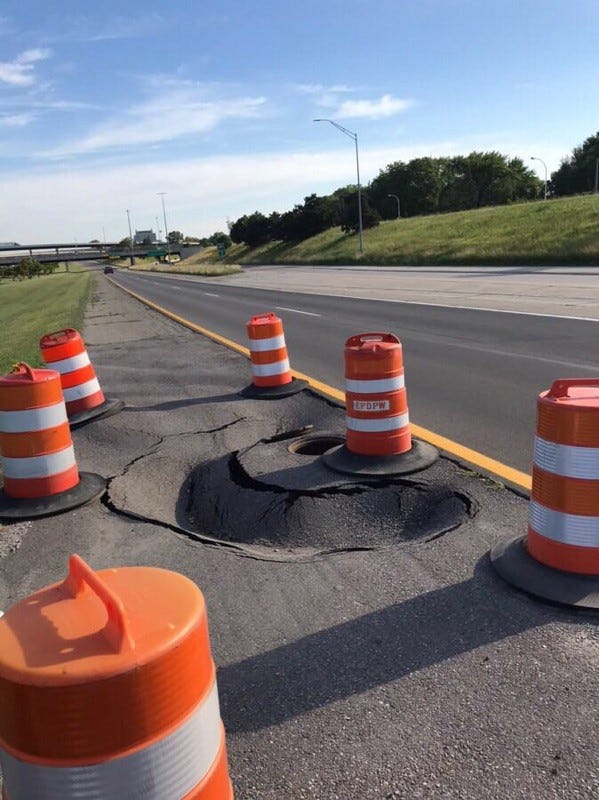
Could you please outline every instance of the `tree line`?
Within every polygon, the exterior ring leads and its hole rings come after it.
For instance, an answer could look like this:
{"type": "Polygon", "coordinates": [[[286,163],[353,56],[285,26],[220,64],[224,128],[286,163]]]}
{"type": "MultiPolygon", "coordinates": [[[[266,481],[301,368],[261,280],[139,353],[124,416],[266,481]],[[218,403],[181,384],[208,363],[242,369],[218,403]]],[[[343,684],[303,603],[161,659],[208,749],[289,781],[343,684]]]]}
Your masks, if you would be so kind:
{"type": "Polygon", "coordinates": [[[55,262],[40,262],[36,259],[29,257],[24,257],[18,264],[12,265],[0,265],[0,279],[25,280],[41,275],[48,275],[53,273],[58,269],[59,264],[55,262]]]}
{"type": "MultiPolygon", "coordinates": [[[[544,195],[544,184],[521,158],[510,158],[496,151],[484,152],[473,151],[470,155],[440,158],[425,157],[391,163],[362,190],[362,213],[364,229],[398,216],[398,197],[401,217],[465,210],[539,199],[544,195]]],[[[312,193],[292,209],[283,213],[274,211],[267,215],[257,210],[230,223],[230,237],[233,242],[255,247],[274,241],[295,242],[311,237],[329,228],[338,226],[346,233],[356,232],[358,225],[358,187],[349,185],[322,197],[312,193]]],[[[563,196],[591,191],[595,188],[595,163],[599,156],[599,132],[574,149],[552,175],[548,187],[550,196],[563,196]]]]}

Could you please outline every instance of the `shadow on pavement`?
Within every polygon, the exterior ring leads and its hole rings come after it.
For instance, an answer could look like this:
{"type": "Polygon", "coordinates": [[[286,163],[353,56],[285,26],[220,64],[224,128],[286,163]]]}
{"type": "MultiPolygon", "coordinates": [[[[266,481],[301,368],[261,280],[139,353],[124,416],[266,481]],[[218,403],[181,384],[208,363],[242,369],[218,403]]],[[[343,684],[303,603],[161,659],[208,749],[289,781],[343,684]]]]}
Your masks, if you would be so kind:
{"type": "Polygon", "coordinates": [[[180,408],[224,402],[239,401],[245,399],[237,392],[224,394],[205,397],[189,398],[178,400],[174,400],[148,406],[127,406],[122,410],[126,412],[153,411],[161,411],[172,410],[180,408]]]}
{"type": "Polygon", "coordinates": [[[278,724],[317,708],[393,681],[461,654],[547,624],[559,616],[562,620],[581,619],[573,614],[530,601],[508,589],[493,572],[486,555],[477,564],[474,576],[466,581],[427,593],[340,624],[232,665],[219,669],[218,678],[225,724],[228,732],[249,732],[278,724]]]}

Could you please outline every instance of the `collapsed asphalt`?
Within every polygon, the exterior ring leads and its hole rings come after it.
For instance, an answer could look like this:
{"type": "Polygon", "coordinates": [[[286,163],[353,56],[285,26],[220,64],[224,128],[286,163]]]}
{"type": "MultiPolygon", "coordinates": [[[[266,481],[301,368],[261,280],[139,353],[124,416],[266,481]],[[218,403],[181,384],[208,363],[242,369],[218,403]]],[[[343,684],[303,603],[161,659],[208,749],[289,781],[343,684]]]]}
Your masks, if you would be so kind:
{"type": "MultiPolygon", "coordinates": [[[[79,468],[100,472],[110,480],[103,499],[65,516],[0,528],[0,609],[65,574],[68,555],[76,551],[97,568],[131,564],[158,565],[181,572],[197,582],[205,593],[236,797],[251,800],[348,800],[378,798],[571,800],[596,798],[599,792],[596,691],[599,638],[595,619],[537,603],[504,584],[489,567],[488,550],[498,540],[526,530],[527,500],[446,460],[440,461],[444,485],[457,489],[473,505],[458,526],[438,536],[379,541],[381,522],[365,508],[353,511],[372,525],[373,547],[299,557],[296,546],[310,524],[309,512],[297,524],[297,539],[278,548],[270,543],[227,541],[189,518],[190,481],[197,471],[236,453],[247,474],[268,484],[256,461],[243,458],[260,444],[303,423],[317,430],[340,430],[343,412],[312,396],[273,403],[242,399],[237,392],[248,383],[249,365],[245,359],[153,313],[101,279],[84,334],[104,390],[128,404],[121,413],[73,432],[79,468]]],[[[246,496],[229,500],[229,517],[247,515],[251,488],[246,496]]],[[[196,492],[195,506],[209,509],[217,493],[196,492]]]]}

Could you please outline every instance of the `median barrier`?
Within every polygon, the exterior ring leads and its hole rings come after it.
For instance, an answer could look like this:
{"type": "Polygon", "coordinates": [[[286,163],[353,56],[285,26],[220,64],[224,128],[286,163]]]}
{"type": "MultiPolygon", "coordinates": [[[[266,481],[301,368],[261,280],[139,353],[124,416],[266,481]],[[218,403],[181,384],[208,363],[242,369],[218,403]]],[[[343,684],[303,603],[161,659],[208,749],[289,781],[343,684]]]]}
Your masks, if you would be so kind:
{"type": "Polygon", "coordinates": [[[401,342],[394,334],[374,332],[355,335],[347,339],[345,346],[346,442],[323,455],[324,464],[337,472],[361,475],[395,475],[406,474],[426,469],[437,459],[438,453],[433,446],[411,438],[401,342]]]}
{"type": "Polygon", "coordinates": [[[105,398],[90,360],[82,338],[75,329],[66,329],[43,336],[40,341],[41,356],[49,368],[57,371],[60,375],[67,413],[71,428],[75,428],[93,420],[118,413],[124,406],[123,401],[113,398],[105,398]]]}
{"type": "Polygon", "coordinates": [[[564,379],[554,381],[550,389],[540,394],[537,401],[537,422],[528,531],[526,536],[517,536],[499,544],[491,551],[491,560],[497,572],[512,585],[542,599],[566,605],[599,610],[599,379],[564,379]]]}
{"type": "Polygon", "coordinates": [[[78,471],[61,386],[59,374],[52,370],[31,368],[28,364],[19,363],[11,373],[0,378],[0,459],[4,483],[0,495],[0,519],[8,520],[29,519],[60,513],[82,505],[101,494],[105,488],[106,481],[99,475],[78,471]]]}
{"type": "Polygon", "coordinates": [[[199,588],[184,576],[157,567],[122,567],[94,572],[80,557],[72,555],[66,580],[41,589],[12,607],[0,618],[0,755],[6,800],[107,800],[142,797],[146,800],[234,800],[228,770],[224,729],[220,716],[215,666],[211,656],[205,602],[199,588]]]}
{"type": "Polygon", "coordinates": [[[273,311],[251,317],[246,326],[249,343],[252,377],[252,383],[241,392],[243,396],[258,399],[277,399],[291,396],[307,388],[307,382],[293,377],[290,367],[282,320],[273,311]]]}

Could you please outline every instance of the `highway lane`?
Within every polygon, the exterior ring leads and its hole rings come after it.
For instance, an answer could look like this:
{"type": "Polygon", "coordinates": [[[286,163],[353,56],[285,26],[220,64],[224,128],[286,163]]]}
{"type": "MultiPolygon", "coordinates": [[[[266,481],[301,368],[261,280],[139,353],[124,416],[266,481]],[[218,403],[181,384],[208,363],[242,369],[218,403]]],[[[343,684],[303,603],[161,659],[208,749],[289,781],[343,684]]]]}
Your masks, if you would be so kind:
{"type": "Polygon", "coordinates": [[[403,344],[410,413],[412,421],[525,472],[530,471],[536,395],[558,377],[599,377],[599,322],[544,316],[496,312],[244,288],[186,278],[118,271],[113,276],[120,284],[187,319],[246,345],[245,322],[253,314],[274,309],[283,319],[292,366],[338,388],[343,389],[343,344],[348,335],[369,330],[389,330],[398,334],[403,344]]]}

